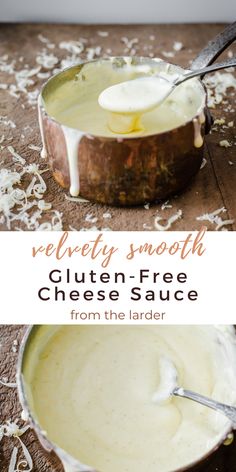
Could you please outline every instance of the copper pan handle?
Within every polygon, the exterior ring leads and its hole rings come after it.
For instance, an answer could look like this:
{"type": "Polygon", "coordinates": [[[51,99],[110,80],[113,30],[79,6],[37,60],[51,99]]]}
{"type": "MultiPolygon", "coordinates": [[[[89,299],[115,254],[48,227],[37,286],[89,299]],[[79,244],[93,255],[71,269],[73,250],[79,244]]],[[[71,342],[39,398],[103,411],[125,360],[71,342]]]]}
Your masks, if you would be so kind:
{"type": "Polygon", "coordinates": [[[212,40],[207,44],[205,48],[201,51],[193,61],[191,66],[191,70],[195,70],[203,68],[213,63],[216,58],[236,39],[236,21],[228,26],[212,40]]]}

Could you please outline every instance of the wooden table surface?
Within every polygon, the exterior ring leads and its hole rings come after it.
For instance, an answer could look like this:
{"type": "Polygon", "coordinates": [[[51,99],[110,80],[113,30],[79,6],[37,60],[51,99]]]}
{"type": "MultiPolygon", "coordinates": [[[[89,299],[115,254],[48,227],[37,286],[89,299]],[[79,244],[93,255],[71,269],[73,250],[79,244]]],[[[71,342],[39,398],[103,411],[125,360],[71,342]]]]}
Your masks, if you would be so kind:
{"type": "MultiPolygon", "coordinates": [[[[0,325],[0,379],[6,377],[10,381],[15,382],[15,377],[16,365],[18,354],[17,352],[13,352],[14,340],[21,341],[25,328],[24,326],[0,325]]],[[[63,468],[60,462],[55,455],[46,453],[41,446],[33,431],[29,430],[21,437],[30,452],[34,465],[33,472],[63,472],[63,468]]],[[[200,470],[206,472],[236,472],[236,467],[235,457],[236,455],[236,440],[229,446],[222,446],[200,470]]],[[[18,399],[17,390],[14,388],[0,386],[0,425],[5,423],[8,420],[14,420],[20,417],[21,409],[18,399]]],[[[4,438],[0,443],[0,472],[8,472],[8,468],[11,454],[14,446],[18,446],[18,441],[13,438],[4,438]]],[[[19,344],[16,350],[18,352],[19,344]]]]}
{"type": "MultiPolygon", "coordinates": [[[[2,64],[6,64],[10,67],[0,66],[0,108],[0,158],[0,168],[14,168],[15,164],[8,149],[9,145],[29,162],[40,163],[41,169],[47,169],[47,164],[40,159],[38,151],[30,149],[29,145],[41,146],[37,116],[37,109],[26,92],[17,90],[14,96],[15,75],[10,72],[12,61],[15,71],[39,67],[43,49],[56,58],[54,68],[63,67],[62,60],[73,55],[68,49],[68,42],[83,39],[85,47],[83,52],[75,57],[85,59],[92,50],[89,48],[102,47],[96,50],[97,56],[130,54],[147,55],[162,58],[187,67],[203,46],[221,30],[224,25],[207,24],[201,25],[168,25],[108,26],[24,24],[0,24],[0,56],[4,57],[2,64]],[[173,45],[176,40],[184,45],[178,52],[173,49],[173,45]],[[15,127],[5,123],[10,120],[14,123],[15,127]]],[[[202,222],[197,220],[199,216],[224,207],[228,210],[222,215],[222,219],[235,219],[235,223],[226,229],[236,229],[236,172],[235,139],[235,89],[230,89],[223,102],[212,111],[215,118],[224,118],[226,123],[234,121],[234,126],[225,128],[219,125],[206,139],[205,154],[206,164],[183,193],[170,199],[170,208],[161,209],[161,204],[153,204],[148,208],[141,207],[131,208],[115,208],[89,203],[77,203],[65,200],[65,191],[54,182],[50,171],[46,171],[43,175],[47,185],[45,200],[52,203],[52,208],[62,213],[63,229],[89,229],[95,226],[99,230],[106,228],[113,230],[154,230],[154,220],[157,215],[162,216],[164,225],[166,219],[179,210],[182,210],[182,218],[173,224],[172,230],[192,230],[201,228],[202,222]],[[228,148],[219,146],[220,140],[229,140],[232,146],[228,148]],[[109,218],[104,217],[109,212],[109,218]]],[[[53,73],[53,69],[47,69],[44,64],[39,72],[28,78],[34,82],[26,86],[27,91],[37,93],[45,80],[40,74],[53,73]]],[[[23,223],[13,222],[11,229],[27,229],[23,223]]],[[[216,225],[209,222],[205,225],[211,230],[216,230],[216,225]]],[[[8,229],[0,217],[0,230],[8,229]]],[[[40,222],[47,221],[50,211],[42,218],[40,222]]],[[[230,47],[231,53],[236,50],[235,45],[230,47]]]]}

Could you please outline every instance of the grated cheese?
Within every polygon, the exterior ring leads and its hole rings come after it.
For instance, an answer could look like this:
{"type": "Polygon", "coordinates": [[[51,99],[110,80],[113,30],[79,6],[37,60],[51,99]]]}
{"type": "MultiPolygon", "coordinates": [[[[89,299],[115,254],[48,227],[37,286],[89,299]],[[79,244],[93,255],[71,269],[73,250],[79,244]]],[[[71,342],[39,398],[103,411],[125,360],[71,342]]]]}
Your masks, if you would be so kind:
{"type": "Polygon", "coordinates": [[[223,220],[219,223],[218,224],[215,230],[217,231],[221,229],[223,227],[228,225],[232,225],[234,223],[234,219],[230,219],[226,220],[223,220]]]}
{"type": "Polygon", "coordinates": [[[85,218],[85,221],[91,223],[96,223],[98,220],[99,219],[91,214],[87,214],[85,218]]]}
{"type": "Polygon", "coordinates": [[[101,47],[99,46],[95,47],[90,47],[86,49],[86,57],[87,61],[92,61],[92,60],[96,58],[94,57],[99,57],[101,53],[101,47]]]}
{"type": "Polygon", "coordinates": [[[15,383],[7,382],[3,381],[6,379],[2,380],[0,380],[0,385],[10,388],[16,388],[17,386],[17,384],[15,383]]]}
{"type": "Polygon", "coordinates": [[[71,53],[72,54],[76,55],[80,55],[84,50],[84,45],[82,41],[64,41],[59,43],[59,47],[60,49],[64,49],[71,53]]]}
{"type": "MultiPolygon", "coordinates": [[[[20,460],[17,463],[18,452],[19,454],[19,448],[15,446],[14,447],[12,451],[12,452],[8,469],[8,472],[20,472],[24,470],[24,472],[31,472],[33,469],[33,461],[30,454],[28,449],[22,440],[19,435],[12,435],[17,439],[20,444],[22,451],[24,455],[24,459],[20,460]]],[[[24,433],[27,430],[25,429],[24,433]]]]}
{"type": "Polygon", "coordinates": [[[27,230],[50,230],[57,231],[62,230],[62,214],[55,210],[51,210],[52,205],[44,200],[43,197],[47,189],[46,184],[41,174],[46,171],[40,171],[37,164],[24,165],[25,159],[18,154],[12,147],[7,148],[11,153],[19,166],[21,166],[21,170],[17,172],[4,169],[0,169],[0,213],[2,213],[1,224],[5,223],[8,229],[12,229],[12,223],[17,221],[25,225],[27,230]],[[46,210],[50,215],[52,220],[40,224],[40,220],[46,210]],[[30,182],[25,190],[21,188],[22,177],[31,178],[30,182]]]}
{"type": "Polygon", "coordinates": [[[38,38],[41,42],[46,44],[47,43],[49,42],[49,39],[48,39],[41,34],[38,34],[38,38]]]}
{"type": "Polygon", "coordinates": [[[108,37],[109,33],[105,31],[99,31],[97,32],[98,36],[103,37],[108,37]]]}
{"type": "Polygon", "coordinates": [[[219,119],[215,119],[214,121],[214,125],[224,125],[225,123],[225,119],[223,118],[219,119]]]}
{"type": "Polygon", "coordinates": [[[28,148],[35,151],[41,152],[41,147],[33,145],[34,144],[30,144],[29,146],[28,144],[28,148]]]}
{"type": "Polygon", "coordinates": [[[207,163],[207,160],[204,158],[203,158],[201,166],[200,165],[200,170],[204,168],[207,163]]]}
{"type": "Polygon", "coordinates": [[[51,73],[49,72],[39,72],[37,75],[38,78],[41,79],[46,79],[50,77],[51,73]]]}
{"type": "Polygon", "coordinates": [[[161,231],[166,231],[170,229],[174,222],[175,222],[181,218],[182,218],[182,210],[178,210],[176,214],[174,214],[168,219],[166,224],[165,225],[161,225],[159,222],[164,218],[160,216],[156,216],[154,220],[154,226],[156,230],[161,231]]]}
{"type": "Polygon", "coordinates": [[[20,164],[24,165],[26,161],[23,157],[18,154],[12,146],[8,146],[7,148],[9,152],[10,152],[13,157],[13,161],[16,162],[20,163],[20,164]]]}
{"type": "Polygon", "coordinates": [[[13,129],[16,128],[16,124],[11,120],[6,118],[8,117],[4,116],[0,116],[0,124],[5,125],[3,126],[9,127],[13,129]]]}
{"type": "Polygon", "coordinates": [[[98,228],[95,226],[91,226],[93,227],[87,228],[84,227],[80,228],[80,231],[98,231],[98,228]]]}
{"type": "MultiPolygon", "coordinates": [[[[58,62],[58,58],[52,53],[48,54],[48,50],[44,49],[36,56],[36,62],[45,69],[53,69],[53,68],[58,62]]],[[[39,70],[38,71],[39,73],[39,70]]]]}
{"type": "Polygon", "coordinates": [[[89,201],[81,197],[74,197],[68,196],[66,193],[65,195],[65,199],[72,202],[85,203],[89,201]]]}
{"type": "Polygon", "coordinates": [[[230,225],[234,223],[234,221],[233,219],[229,220],[230,219],[224,220],[222,220],[221,216],[219,216],[221,213],[225,213],[227,211],[225,207],[223,207],[216,210],[211,213],[204,214],[200,216],[197,217],[196,220],[201,221],[207,221],[211,223],[211,224],[215,224],[216,226],[215,230],[217,231],[221,229],[223,227],[227,225],[230,225]]]}
{"type": "Polygon", "coordinates": [[[183,49],[183,43],[181,42],[175,41],[173,45],[173,49],[178,52],[179,51],[183,49]]]}
{"type": "Polygon", "coordinates": [[[146,223],[143,223],[143,229],[148,230],[152,230],[152,227],[146,223]]]}
{"type": "Polygon", "coordinates": [[[25,422],[27,422],[29,419],[29,415],[27,411],[26,410],[22,410],[21,415],[21,419],[25,422]]]}
{"type": "Polygon", "coordinates": [[[106,219],[110,219],[112,217],[111,213],[107,212],[103,213],[103,218],[106,219]]]}
{"type": "Polygon", "coordinates": [[[164,57],[169,58],[173,58],[175,54],[173,53],[175,52],[171,52],[161,51],[161,53],[164,57]]]}
{"type": "Polygon", "coordinates": [[[170,204],[169,205],[169,200],[168,200],[162,204],[161,209],[162,211],[166,209],[174,207],[170,204]]]}
{"type": "Polygon", "coordinates": [[[230,88],[236,89],[236,78],[229,72],[220,73],[219,71],[214,74],[209,74],[204,78],[204,82],[207,88],[208,94],[208,106],[211,108],[215,108],[215,106],[221,103],[225,97],[226,92],[230,88]]]}
{"type": "Polygon", "coordinates": [[[17,436],[17,438],[20,443],[25,459],[18,462],[16,472],[21,472],[19,471],[23,470],[26,472],[31,472],[33,467],[33,462],[30,454],[26,446],[23,442],[19,436],[17,436]]]}
{"type": "Polygon", "coordinates": [[[19,437],[23,435],[30,427],[29,425],[24,425],[21,427],[17,424],[18,422],[18,420],[13,421],[9,420],[3,425],[4,435],[4,436],[11,437],[19,437]]]}
{"type": "Polygon", "coordinates": [[[228,148],[232,146],[232,144],[227,140],[221,140],[219,143],[220,146],[223,147],[228,148]]]}
{"type": "Polygon", "coordinates": [[[138,44],[138,38],[134,38],[129,40],[127,37],[122,37],[121,40],[121,42],[123,42],[128,50],[129,50],[133,49],[133,46],[136,44],[138,44]]]}
{"type": "Polygon", "coordinates": [[[8,472],[13,472],[15,471],[17,458],[18,452],[18,448],[16,447],[14,447],[11,455],[10,462],[8,470],[8,472]]]}

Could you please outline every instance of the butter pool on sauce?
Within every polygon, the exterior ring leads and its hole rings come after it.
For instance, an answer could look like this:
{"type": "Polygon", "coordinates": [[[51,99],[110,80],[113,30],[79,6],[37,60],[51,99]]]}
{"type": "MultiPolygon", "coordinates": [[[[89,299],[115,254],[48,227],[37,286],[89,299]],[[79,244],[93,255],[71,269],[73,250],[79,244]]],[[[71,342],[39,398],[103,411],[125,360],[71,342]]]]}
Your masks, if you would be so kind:
{"type": "Polygon", "coordinates": [[[153,402],[153,395],[160,381],[159,360],[164,356],[174,363],[180,385],[227,403],[236,404],[236,352],[234,331],[229,327],[223,329],[210,326],[161,326],[61,326],[50,336],[46,331],[44,345],[40,355],[36,351],[31,354],[30,374],[25,376],[32,396],[31,405],[42,428],[47,431],[47,437],[83,463],[88,464],[103,472],[142,472],[146,469],[150,472],[168,472],[196,460],[216,445],[223,432],[229,427],[229,422],[222,415],[195,403],[175,397],[168,404],[160,405],[153,402]]]}

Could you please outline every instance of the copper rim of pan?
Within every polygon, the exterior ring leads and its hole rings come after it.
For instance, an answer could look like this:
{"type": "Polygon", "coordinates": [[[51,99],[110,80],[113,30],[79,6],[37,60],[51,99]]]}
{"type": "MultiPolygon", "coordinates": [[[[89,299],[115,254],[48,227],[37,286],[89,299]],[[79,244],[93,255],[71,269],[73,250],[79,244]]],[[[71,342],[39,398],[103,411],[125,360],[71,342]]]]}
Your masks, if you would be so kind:
{"type": "MultiPolygon", "coordinates": [[[[49,86],[57,79],[65,73],[73,70],[79,68],[79,72],[86,64],[90,64],[102,62],[110,62],[119,60],[130,59],[134,61],[138,61],[139,64],[145,63],[164,64],[179,68],[180,70],[185,71],[189,70],[182,67],[174,63],[170,63],[165,61],[160,58],[151,58],[143,56],[112,56],[108,57],[100,58],[89,61],[84,61],[78,64],[70,66],[55,74],[46,81],[41,90],[40,95],[42,97],[43,103],[40,104],[40,108],[43,112],[52,122],[56,123],[61,126],[64,125],[47,112],[45,101],[46,101],[43,96],[49,86]]],[[[174,128],[167,130],[163,132],[148,134],[144,136],[126,136],[118,135],[114,134],[114,137],[108,136],[97,135],[88,131],[84,131],[84,134],[88,136],[95,136],[101,139],[108,140],[127,140],[137,139],[143,138],[143,139],[159,135],[159,136],[167,134],[174,130],[178,130],[183,128],[197,118],[207,106],[207,90],[205,85],[200,78],[196,78],[202,88],[203,93],[202,98],[202,102],[198,109],[196,114],[190,119],[186,121],[180,125],[174,128]]],[[[68,126],[69,129],[74,129],[80,132],[79,128],[73,128],[68,126]]]]}
{"type": "MultiPolygon", "coordinates": [[[[79,472],[81,465],[84,472],[102,472],[94,469],[90,466],[81,463],[71,455],[48,439],[46,433],[41,428],[39,424],[32,414],[28,402],[24,384],[22,369],[23,362],[28,342],[34,331],[39,325],[30,325],[27,329],[22,340],[20,347],[17,365],[17,372],[16,376],[18,393],[20,402],[23,409],[28,414],[30,423],[37,434],[39,439],[42,438],[47,445],[43,446],[46,450],[46,448],[50,451],[54,451],[61,461],[69,466],[78,467],[78,472],[79,472]]],[[[230,425],[229,428],[223,433],[221,438],[213,448],[212,448],[205,454],[198,459],[182,467],[175,469],[169,472],[184,472],[191,470],[205,462],[210,456],[214,454],[224,442],[233,429],[230,425]]]]}

